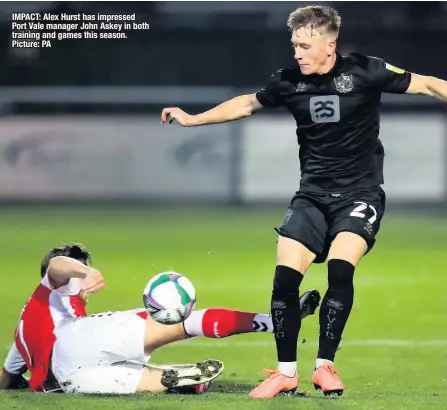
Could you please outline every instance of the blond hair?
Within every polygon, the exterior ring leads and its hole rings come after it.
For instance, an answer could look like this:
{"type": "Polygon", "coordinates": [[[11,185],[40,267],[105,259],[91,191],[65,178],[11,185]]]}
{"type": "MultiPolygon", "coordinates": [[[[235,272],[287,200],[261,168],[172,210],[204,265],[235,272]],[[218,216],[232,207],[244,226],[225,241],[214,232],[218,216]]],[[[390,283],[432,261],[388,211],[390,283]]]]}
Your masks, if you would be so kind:
{"type": "Polygon", "coordinates": [[[287,21],[287,25],[292,32],[303,27],[310,28],[311,31],[316,30],[321,33],[326,32],[334,35],[337,39],[341,23],[341,18],[339,14],[335,9],[325,6],[305,6],[307,7],[298,8],[290,14],[287,21]]]}

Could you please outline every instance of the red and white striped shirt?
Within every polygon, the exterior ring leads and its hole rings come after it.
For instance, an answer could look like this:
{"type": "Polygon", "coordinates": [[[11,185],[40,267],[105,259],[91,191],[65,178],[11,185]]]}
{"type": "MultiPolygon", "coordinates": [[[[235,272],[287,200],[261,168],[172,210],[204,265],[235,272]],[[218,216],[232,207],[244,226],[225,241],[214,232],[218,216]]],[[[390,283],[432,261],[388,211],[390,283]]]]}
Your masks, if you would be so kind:
{"type": "Polygon", "coordinates": [[[42,390],[49,368],[52,350],[56,339],[55,330],[66,323],[74,320],[78,317],[86,317],[85,305],[79,295],[80,289],[80,279],[71,279],[67,284],[56,289],[51,285],[47,273],[23,308],[15,334],[15,342],[8,355],[4,368],[8,373],[17,374],[20,365],[26,364],[31,374],[30,387],[32,391],[42,390]],[[22,361],[18,359],[17,352],[21,355],[22,361]]]}

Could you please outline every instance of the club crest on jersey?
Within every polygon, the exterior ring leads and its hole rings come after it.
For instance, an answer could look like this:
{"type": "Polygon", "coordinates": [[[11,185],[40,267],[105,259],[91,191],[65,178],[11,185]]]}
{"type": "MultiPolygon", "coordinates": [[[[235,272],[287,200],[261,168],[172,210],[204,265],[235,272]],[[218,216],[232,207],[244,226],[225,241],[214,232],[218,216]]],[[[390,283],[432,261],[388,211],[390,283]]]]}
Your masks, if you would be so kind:
{"type": "Polygon", "coordinates": [[[353,90],[354,85],[353,84],[353,76],[350,74],[346,74],[342,73],[339,77],[334,78],[334,80],[335,86],[337,91],[341,93],[348,93],[353,90]]]}
{"type": "Polygon", "coordinates": [[[305,91],[307,87],[305,83],[303,82],[299,82],[296,86],[296,90],[297,92],[301,92],[305,91]]]}

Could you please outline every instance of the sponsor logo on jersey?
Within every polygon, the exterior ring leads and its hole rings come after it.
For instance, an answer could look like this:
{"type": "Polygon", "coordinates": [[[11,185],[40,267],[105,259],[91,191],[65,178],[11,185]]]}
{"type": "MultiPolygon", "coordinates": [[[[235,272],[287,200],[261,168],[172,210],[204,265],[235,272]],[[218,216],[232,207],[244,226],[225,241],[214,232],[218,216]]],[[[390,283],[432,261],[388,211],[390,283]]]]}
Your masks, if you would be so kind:
{"type": "Polygon", "coordinates": [[[398,74],[404,74],[405,72],[405,70],[401,69],[390,64],[386,63],[385,65],[387,70],[394,72],[398,74]]]}
{"type": "Polygon", "coordinates": [[[332,123],[340,121],[340,104],[338,95],[332,95],[328,96],[315,96],[310,98],[310,110],[312,121],[315,123],[332,123]]]}
{"type": "Polygon", "coordinates": [[[342,73],[339,77],[334,78],[335,86],[337,91],[341,93],[348,93],[353,90],[354,85],[353,82],[353,75],[349,74],[342,73]]]}

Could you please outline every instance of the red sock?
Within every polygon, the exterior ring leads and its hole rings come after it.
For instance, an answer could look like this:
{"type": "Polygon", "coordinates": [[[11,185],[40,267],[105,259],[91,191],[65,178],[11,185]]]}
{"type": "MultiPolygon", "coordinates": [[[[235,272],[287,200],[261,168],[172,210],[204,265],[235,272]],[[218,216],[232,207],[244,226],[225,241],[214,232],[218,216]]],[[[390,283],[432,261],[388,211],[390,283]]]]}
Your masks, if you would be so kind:
{"type": "Polygon", "coordinates": [[[256,315],[255,313],[244,312],[226,309],[219,309],[207,309],[203,317],[202,325],[204,336],[212,338],[221,338],[237,334],[253,332],[253,320],[256,315]]]}
{"type": "Polygon", "coordinates": [[[185,332],[192,336],[203,336],[211,338],[221,338],[230,336],[236,334],[255,332],[253,321],[258,314],[227,309],[217,308],[194,311],[189,318],[184,323],[185,332]]]}

